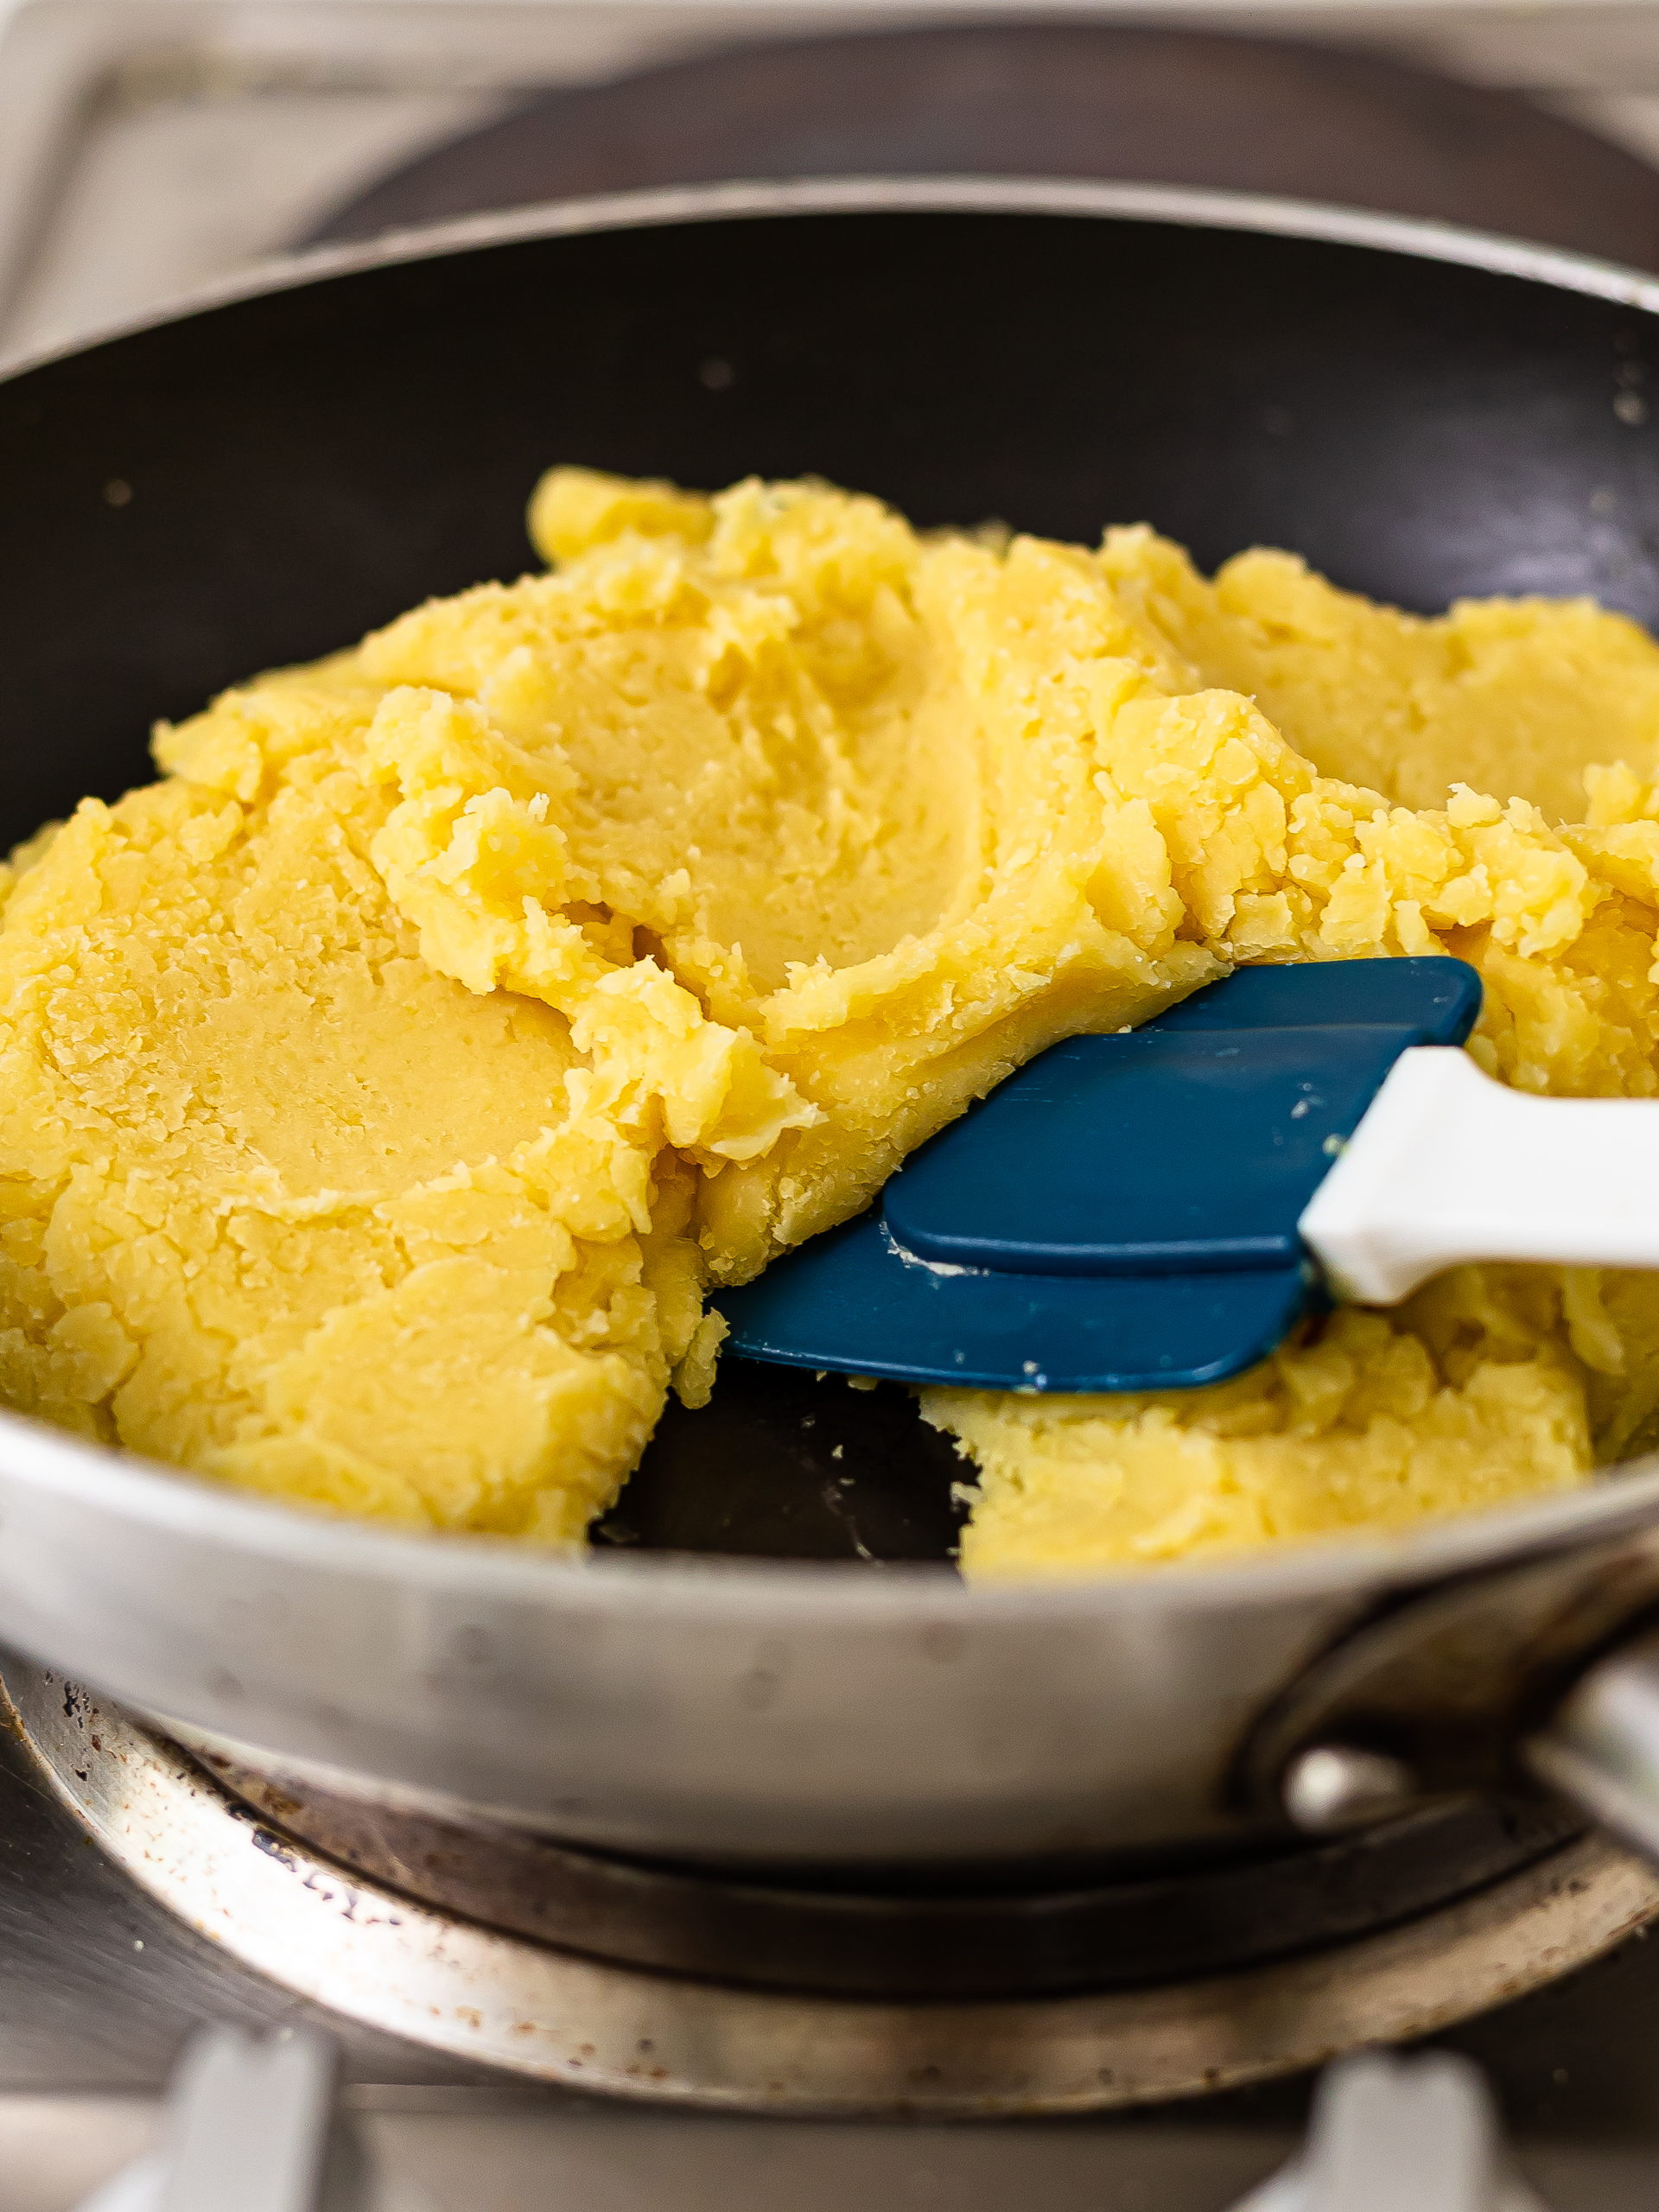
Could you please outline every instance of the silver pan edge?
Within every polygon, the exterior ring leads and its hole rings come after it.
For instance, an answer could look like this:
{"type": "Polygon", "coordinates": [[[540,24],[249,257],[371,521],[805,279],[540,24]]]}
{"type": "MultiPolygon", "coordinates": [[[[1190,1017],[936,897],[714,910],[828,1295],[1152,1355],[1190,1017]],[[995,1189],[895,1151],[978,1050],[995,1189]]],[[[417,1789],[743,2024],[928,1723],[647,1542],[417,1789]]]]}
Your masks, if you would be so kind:
{"type": "MultiPolygon", "coordinates": [[[[486,1539],[408,1535],[246,1499],[0,1412],[0,1634],[37,1660],[168,1725],[188,1740],[396,1802],[476,1811],[582,1843],[659,1854],[816,1863],[1068,1857],[1224,1836],[1239,1824],[1227,1779],[1249,1726],[1313,1655],[1384,1599],[1542,1554],[1592,1545],[1649,1553],[1659,1528],[1659,1459],[1632,1462],[1577,1495],[1433,1526],[1398,1540],[1360,1538],[1297,1547],[1230,1567],[1185,1567],[969,1589],[943,1568],[834,1567],[544,1553],[486,1539]]],[[[1153,188],[964,178],[725,185],[607,197],[466,221],[275,262],[84,344],[245,299],[383,265],[540,236],[830,211],[1013,211],[1228,227],[1352,245],[1495,271],[1659,313],[1659,280],[1586,257],[1445,226],[1251,196],[1153,188]]],[[[15,374],[83,346],[6,364],[15,374]]]]}

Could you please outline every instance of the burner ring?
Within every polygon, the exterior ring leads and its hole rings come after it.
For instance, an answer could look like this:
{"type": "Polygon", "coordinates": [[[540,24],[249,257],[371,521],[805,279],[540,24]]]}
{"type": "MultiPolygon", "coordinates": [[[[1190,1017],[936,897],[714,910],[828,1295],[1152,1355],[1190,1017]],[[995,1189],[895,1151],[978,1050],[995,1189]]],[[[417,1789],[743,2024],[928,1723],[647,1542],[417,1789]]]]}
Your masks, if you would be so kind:
{"type": "Polygon", "coordinates": [[[591,2091],[784,2113],[892,2113],[957,2116],[1077,2112],[1194,2094],[1306,2068],[1346,2047],[1428,2034],[1558,1977],[1659,1916],[1659,1875],[1599,1834],[1575,1839],[1457,1902],[1336,1948],[1166,1986],[1034,1999],[883,2000],[745,1988],[597,1961],[448,1917],[359,1877],[253,1818],[185,1755],[124,1716],[42,1671],[18,1664],[5,1683],[21,1729],[59,1794],[98,1841],[153,1896],[272,1980],[355,2019],[475,2062],[591,2091]]]}
{"type": "Polygon", "coordinates": [[[1443,1799],[1358,1832],[1319,1842],[1268,1833],[1230,1853],[1144,1865],[1052,1864],[982,1869],[873,1869],[815,1880],[810,1870],[661,1864],[574,1848],[527,1832],[378,1804],[192,1745],[188,1748],[251,1815],[348,1871],[456,1918],[607,1962],[752,1986],[823,1995],[938,1999],[1035,1997],[1160,1986],[1333,1947],[1438,1909],[1536,1861],[1583,1834],[1584,1816],[1548,1800],[1443,1799]]]}

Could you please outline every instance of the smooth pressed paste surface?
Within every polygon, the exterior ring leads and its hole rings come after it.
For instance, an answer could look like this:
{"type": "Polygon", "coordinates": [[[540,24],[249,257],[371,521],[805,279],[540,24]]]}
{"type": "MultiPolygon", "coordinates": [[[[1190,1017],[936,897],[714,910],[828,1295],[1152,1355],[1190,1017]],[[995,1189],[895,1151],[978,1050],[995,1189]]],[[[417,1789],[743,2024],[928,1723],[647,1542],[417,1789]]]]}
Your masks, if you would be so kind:
{"type": "MultiPolygon", "coordinates": [[[[1471,1050],[1490,1070],[1529,1090],[1646,1096],[1659,1090],[1659,647],[1630,623],[1583,604],[1479,603],[1429,623],[1340,594],[1284,554],[1247,553],[1210,583],[1147,530],[1114,531],[1097,551],[988,532],[923,538],[878,503],[816,486],[745,483],[715,499],[564,469],[537,491],[531,531],[553,573],[431,603],[329,662],[256,680],[156,741],[162,781],[75,817],[14,857],[0,933],[0,1382],[20,1409],[253,1490],[405,1522],[575,1541],[636,1462],[674,1381],[690,1406],[707,1399],[721,1330],[702,1296],[861,1209],[904,1155],[1031,1054],[1064,1035],[1137,1024],[1239,962],[1453,951],[1481,970],[1487,1000],[1471,1050]]],[[[927,1391],[924,1416],[959,1440],[976,1491],[962,1557],[980,1575],[1155,1560],[1363,1523],[1387,1526],[1575,1483],[1642,1439],[1659,1404],[1659,1292],[1649,1276],[1496,1267],[1459,1270],[1391,1314],[1345,1310],[1238,1382],[1184,1395],[1082,1400],[927,1391]]]]}

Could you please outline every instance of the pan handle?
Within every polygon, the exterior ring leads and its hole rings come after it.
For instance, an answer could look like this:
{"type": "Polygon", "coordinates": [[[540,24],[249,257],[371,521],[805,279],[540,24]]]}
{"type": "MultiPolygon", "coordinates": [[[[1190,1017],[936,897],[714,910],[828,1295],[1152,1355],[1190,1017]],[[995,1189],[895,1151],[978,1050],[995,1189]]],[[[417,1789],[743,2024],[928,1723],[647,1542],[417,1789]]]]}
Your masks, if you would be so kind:
{"type": "Polygon", "coordinates": [[[1537,1780],[1577,1803],[1618,1836],[1659,1864],[1659,1628],[1650,1628],[1592,1665],[1557,1705],[1542,1727],[1523,1738],[1517,1747],[1523,1764],[1537,1780]]]}
{"type": "Polygon", "coordinates": [[[1659,1865],[1659,1520],[1646,1505],[1630,1527],[1592,1543],[1569,1545],[1433,1586],[1359,1624],[1312,1662],[1250,1732],[1236,1771],[1243,1803],[1287,1817],[1305,1833],[1327,1834],[1358,1827],[1446,1795],[1513,1788],[1519,1773],[1570,1802],[1659,1865]]]}
{"type": "MultiPolygon", "coordinates": [[[[1511,1741],[1508,1760],[1659,1866],[1659,1625],[1648,1627],[1590,1666],[1537,1726],[1511,1741]]],[[[1455,1767],[1427,1772],[1410,1759],[1327,1737],[1301,1750],[1281,1772],[1280,1802],[1295,1826],[1310,1834],[1341,1833],[1406,1809],[1446,1790],[1493,1781],[1495,1775],[1459,1774],[1455,1767]]]]}

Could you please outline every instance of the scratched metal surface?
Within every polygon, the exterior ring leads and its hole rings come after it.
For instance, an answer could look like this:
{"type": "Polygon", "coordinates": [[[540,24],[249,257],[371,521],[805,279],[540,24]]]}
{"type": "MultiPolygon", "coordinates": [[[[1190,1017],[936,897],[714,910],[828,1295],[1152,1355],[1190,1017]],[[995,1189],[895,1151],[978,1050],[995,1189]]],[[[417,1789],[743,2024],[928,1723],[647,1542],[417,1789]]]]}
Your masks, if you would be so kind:
{"type": "MultiPolygon", "coordinates": [[[[47,1787],[22,1743],[0,1734],[0,2093],[154,2094],[188,2030],[205,2017],[264,2028],[325,2017],[229,1960],[211,1942],[137,1891],[98,1850],[47,1787]]],[[[1471,2054],[1491,2071],[1512,2127],[1540,2136],[1650,2142],[1659,2148],[1659,1942],[1638,1940],[1580,1974],[1440,2040],[1471,2054]]],[[[606,2112],[591,2099],[517,2083],[333,2018],[327,2022],[342,2044],[348,2081],[417,2090],[492,2088],[514,2107],[606,2112]]],[[[1293,2082],[1174,2108],[1187,2128],[1286,2127],[1300,2123],[1306,2088],[1293,2082]]],[[[1137,2128],[1144,2120],[1104,2118],[1040,2133],[1137,2128]]]]}

